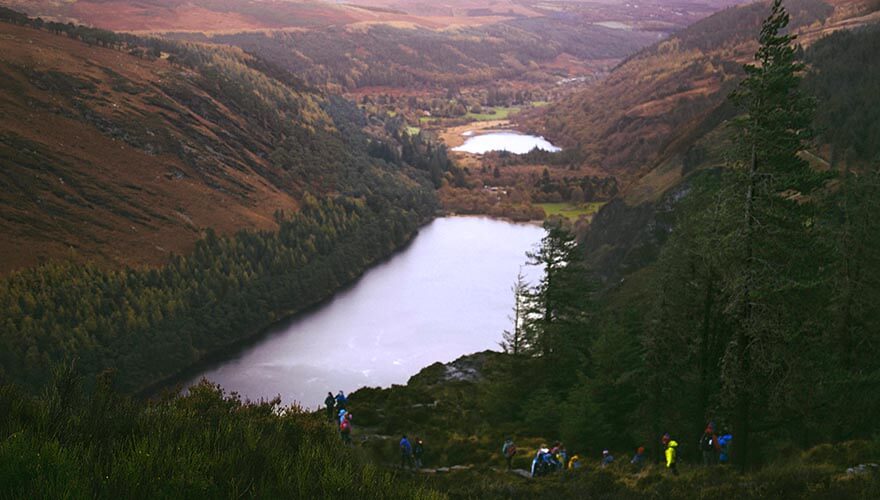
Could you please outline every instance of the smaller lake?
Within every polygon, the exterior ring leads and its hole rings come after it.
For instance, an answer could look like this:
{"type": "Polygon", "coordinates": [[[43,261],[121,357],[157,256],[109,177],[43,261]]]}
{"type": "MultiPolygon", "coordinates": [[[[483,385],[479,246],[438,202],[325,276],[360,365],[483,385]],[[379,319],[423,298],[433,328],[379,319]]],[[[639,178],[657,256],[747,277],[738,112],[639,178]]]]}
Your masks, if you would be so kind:
{"type": "Polygon", "coordinates": [[[550,152],[554,152],[561,151],[561,148],[555,146],[542,137],[506,131],[504,132],[494,132],[478,135],[468,137],[464,144],[451,149],[455,151],[465,152],[475,154],[483,154],[492,151],[506,151],[516,154],[525,154],[535,148],[550,152]]]}

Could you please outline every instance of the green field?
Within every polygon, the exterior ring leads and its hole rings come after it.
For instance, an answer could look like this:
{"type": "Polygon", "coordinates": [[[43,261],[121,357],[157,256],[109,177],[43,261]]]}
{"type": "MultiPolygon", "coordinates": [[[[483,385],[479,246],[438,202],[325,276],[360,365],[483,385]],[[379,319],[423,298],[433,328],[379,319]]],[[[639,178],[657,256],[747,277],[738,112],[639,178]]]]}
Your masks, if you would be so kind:
{"type": "Polygon", "coordinates": [[[519,106],[484,108],[484,112],[480,113],[476,113],[470,112],[465,115],[465,118],[476,121],[506,120],[512,114],[518,113],[522,108],[519,106]],[[488,112],[494,109],[494,113],[488,112]]]}
{"type": "Polygon", "coordinates": [[[580,205],[573,205],[569,203],[544,203],[536,204],[543,208],[547,217],[559,215],[569,218],[571,220],[576,220],[582,215],[589,216],[595,214],[606,202],[593,202],[580,205]]]}

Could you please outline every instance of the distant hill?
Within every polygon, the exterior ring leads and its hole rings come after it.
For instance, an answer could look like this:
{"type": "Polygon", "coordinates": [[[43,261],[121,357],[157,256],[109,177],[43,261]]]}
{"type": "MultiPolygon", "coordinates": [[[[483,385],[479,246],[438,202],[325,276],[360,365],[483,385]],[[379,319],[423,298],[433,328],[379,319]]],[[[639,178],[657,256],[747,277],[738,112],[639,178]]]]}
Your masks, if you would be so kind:
{"type": "Polygon", "coordinates": [[[571,2],[558,5],[537,0],[501,0],[490,4],[471,0],[445,0],[440,2],[364,0],[343,3],[257,0],[236,2],[220,0],[77,0],[72,2],[0,0],[0,4],[55,21],[78,23],[108,29],[238,46],[297,73],[309,83],[345,91],[377,87],[433,89],[454,86],[498,84],[500,80],[552,86],[563,77],[587,77],[605,72],[628,55],[689,24],[739,0],[701,0],[694,2],[651,1],[636,5],[612,3],[586,4],[571,2]]]}
{"type": "MultiPolygon", "coordinates": [[[[587,162],[619,178],[624,186],[620,194],[598,212],[585,236],[584,248],[598,273],[611,285],[624,276],[631,277],[655,259],[675,222],[677,203],[687,195],[692,173],[724,166],[724,150],[729,139],[725,125],[737,112],[726,99],[742,75],[742,64],[749,62],[756,47],[752,41],[768,8],[763,4],[728,9],[625,61],[605,80],[547,110],[543,116],[532,116],[527,123],[571,147],[579,147],[587,162]]],[[[808,67],[804,87],[820,101],[814,126],[817,136],[813,150],[804,155],[820,169],[846,160],[855,168],[878,161],[877,139],[880,129],[874,90],[880,83],[871,61],[875,57],[880,23],[880,2],[835,2],[833,6],[811,1],[790,3],[794,29],[798,29],[808,67]]]]}
{"type": "MultiPolygon", "coordinates": [[[[529,126],[559,143],[580,149],[585,163],[619,177],[626,184],[631,184],[665,161],[677,155],[679,165],[688,148],[727,116],[723,109],[716,113],[742,74],[742,65],[750,61],[756,47],[755,38],[768,5],[759,3],[729,8],[698,22],[629,58],[612,71],[607,78],[543,110],[541,114],[525,120],[529,126]]],[[[802,34],[799,41],[806,44],[838,29],[849,28],[880,20],[878,0],[793,0],[785,3],[792,16],[792,29],[802,34]]],[[[663,181],[646,196],[660,195],[674,177],[655,175],[651,181],[663,181]]]]}
{"type": "Polygon", "coordinates": [[[71,256],[104,264],[153,264],[166,262],[170,254],[187,254],[206,227],[227,235],[241,229],[275,229],[277,215],[296,211],[305,192],[316,194],[352,189],[384,164],[369,157],[358,111],[305,85],[289,74],[237,49],[122,37],[111,33],[62,25],[42,29],[0,23],[0,190],[0,273],[29,266],[50,258],[71,256]]]}

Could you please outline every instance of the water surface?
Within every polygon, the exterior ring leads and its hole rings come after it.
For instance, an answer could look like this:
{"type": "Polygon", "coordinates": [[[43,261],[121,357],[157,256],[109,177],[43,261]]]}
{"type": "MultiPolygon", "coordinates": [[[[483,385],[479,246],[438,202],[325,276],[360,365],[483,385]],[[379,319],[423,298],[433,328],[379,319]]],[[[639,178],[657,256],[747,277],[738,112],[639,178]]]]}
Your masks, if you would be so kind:
{"type": "Polygon", "coordinates": [[[517,133],[518,132],[503,131],[505,132],[494,132],[478,135],[470,135],[464,143],[460,146],[451,149],[454,151],[460,151],[475,154],[483,154],[490,151],[506,151],[516,154],[523,154],[527,153],[536,147],[542,150],[552,152],[556,152],[561,150],[542,137],[517,133]]]}
{"type": "Polygon", "coordinates": [[[371,269],[355,284],[315,310],[278,325],[262,341],[194,378],[191,383],[205,377],[252,400],[280,395],[286,404],[296,401],[311,409],[322,403],[327,391],[343,390],[347,393],[362,386],[388,386],[394,383],[404,383],[422,368],[436,361],[450,361],[464,354],[489,349],[497,349],[503,330],[510,328],[509,314],[513,305],[511,288],[520,268],[533,283],[540,275],[540,269],[525,265],[525,251],[533,249],[545,232],[537,225],[515,224],[479,217],[439,218],[422,229],[412,244],[385,262],[371,269]]]}

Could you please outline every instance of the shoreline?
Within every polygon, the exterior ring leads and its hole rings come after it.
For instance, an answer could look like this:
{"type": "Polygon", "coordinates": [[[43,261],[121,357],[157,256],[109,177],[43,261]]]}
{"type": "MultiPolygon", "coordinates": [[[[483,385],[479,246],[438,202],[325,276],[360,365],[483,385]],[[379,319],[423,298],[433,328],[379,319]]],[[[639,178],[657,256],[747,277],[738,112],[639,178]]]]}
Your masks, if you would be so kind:
{"type": "Polygon", "coordinates": [[[247,348],[256,344],[270,336],[276,328],[288,323],[317,310],[331,301],[340,293],[357,285],[366,273],[379,265],[388,261],[399,253],[407,249],[417,237],[422,228],[435,221],[440,216],[436,214],[419,224],[415,231],[408,237],[405,243],[399,246],[387,255],[370,263],[350,281],[339,287],[327,296],[300,307],[287,310],[280,313],[278,317],[265,324],[258,326],[250,333],[230,343],[206,353],[201,359],[169,376],[164,377],[133,392],[134,397],[149,400],[157,398],[169,392],[179,393],[185,389],[184,384],[196,375],[215,365],[228,361],[247,348]]]}
{"type": "Polygon", "coordinates": [[[315,312],[333,300],[340,293],[355,287],[368,272],[393,258],[410,247],[424,227],[442,218],[479,218],[499,221],[519,225],[543,226],[544,220],[518,221],[508,218],[491,216],[487,214],[458,214],[453,212],[441,211],[419,225],[418,229],[412,233],[405,243],[384,257],[371,263],[351,281],[333,291],[330,295],[312,303],[282,313],[272,321],[255,328],[253,332],[206,354],[199,360],[174,374],[156,381],[134,392],[135,397],[148,400],[160,397],[169,392],[177,394],[187,389],[184,385],[198,374],[231,360],[248,348],[256,345],[291,323],[315,312]]]}

